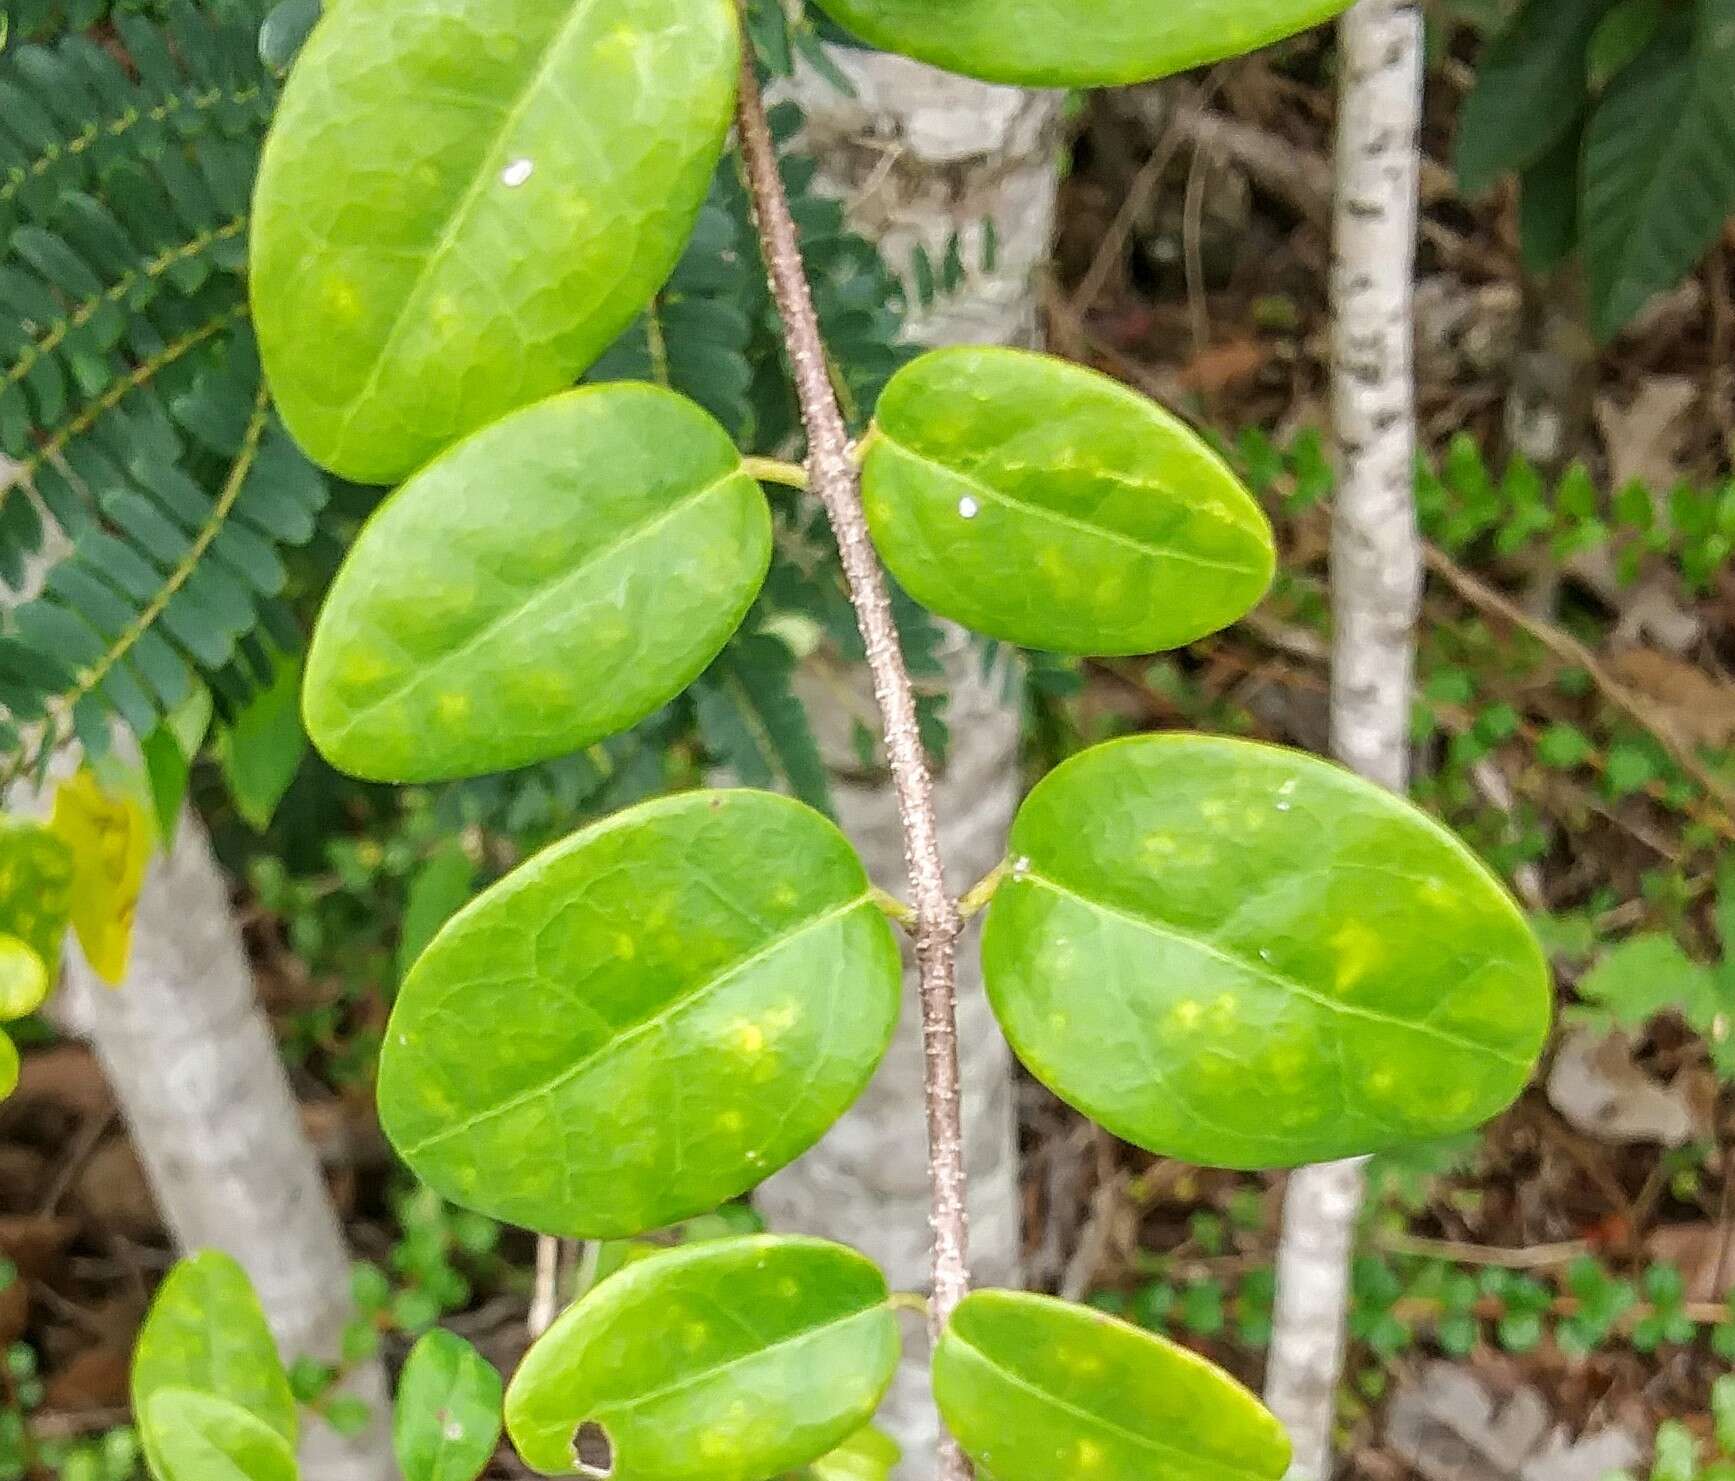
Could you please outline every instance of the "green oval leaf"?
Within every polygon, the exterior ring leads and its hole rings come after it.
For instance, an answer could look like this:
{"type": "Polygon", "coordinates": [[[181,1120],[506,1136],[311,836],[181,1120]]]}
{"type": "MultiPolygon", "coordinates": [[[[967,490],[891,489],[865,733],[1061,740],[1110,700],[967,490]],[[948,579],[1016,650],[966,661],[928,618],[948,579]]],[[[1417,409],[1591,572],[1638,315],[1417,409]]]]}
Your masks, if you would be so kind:
{"type": "Polygon", "coordinates": [[[16,1044],[9,1034],[0,1030],[0,1101],[10,1096],[17,1087],[21,1072],[21,1060],[16,1044]]]}
{"type": "Polygon", "coordinates": [[[602,1282],[561,1316],[529,1352],[506,1392],[506,1427],[525,1462],[545,1474],[571,1474],[576,1453],[579,1474],[621,1481],[761,1481],[818,1459],[859,1429],[875,1411],[900,1358],[900,1341],[883,1274],[854,1250],[816,1239],[753,1236],[694,1244],[638,1262],[602,1282]]]}
{"type": "MultiPolygon", "coordinates": [[[[173,1390],[192,1390],[192,1398],[226,1403],[275,1436],[291,1456],[297,1433],[297,1411],[289,1381],[253,1287],[239,1263],[220,1251],[204,1251],[179,1261],[159,1287],[135,1347],[131,1381],[134,1412],[147,1417],[156,1398],[173,1390]]],[[[176,1426],[145,1423],[143,1439],[148,1456],[157,1464],[156,1436],[176,1426]]],[[[205,1472],[185,1471],[183,1481],[204,1481],[205,1472]]],[[[179,1398],[170,1408],[179,1415],[186,1408],[179,1398]]],[[[208,1443],[227,1430],[219,1424],[208,1443]]]]}
{"type": "Polygon", "coordinates": [[[996,348],[961,347],[927,354],[896,374],[880,399],[863,466],[863,495],[873,539],[891,572],[913,597],[932,610],[991,636],[1039,649],[1092,654],[1143,653],[1180,646],[1234,622],[1260,601],[1274,573],[1274,542],[1265,516],[1222,461],[1187,427],[1153,402],[1098,374],[1045,356],[996,348]]]}
{"type": "Polygon", "coordinates": [[[935,1398],[947,1425],[967,1452],[999,1481],[1148,1481],[1277,1481],[1290,1463],[1290,1445],[1279,1423],[1249,1392],[1218,1368],[1188,1350],[1102,1313],[1044,1296],[987,1289],[969,1294],[956,1311],[937,1345],[932,1367],[935,1398]]]}
{"type": "Polygon", "coordinates": [[[503,1382],[499,1373],[469,1342],[449,1331],[435,1327],[411,1348],[401,1375],[396,1398],[393,1435],[394,1451],[405,1481],[476,1481],[494,1454],[502,1429],[503,1382]]]}
{"type": "Polygon", "coordinates": [[[730,120],[740,52],[733,0],[444,0],[408,7],[372,0],[329,7],[296,61],[262,157],[254,213],[251,286],[261,351],[286,426],[315,460],[359,482],[395,482],[464,434],[571,383],[631,321],[672,270],[708,190],[730,120]]]}
{"type": "Polygon", "coordinates": [[[693,402],[649,385],[613,384],[559,395],[503,419],[437,459],[382,505],[363,528],[328,595],[310,647],[302,702],[308,734],[334,766],[368,779],[413,782],[498,771],[565,754],[635,723],[672,698],[709,664],[749,609],[770,564],[769,508],[726,433],[693,402]]]}
{"type": "Polygon", "coordinates": [[[627,1236],[708,1210],[743,1192],[809,1147],[862,1090],[890,1040],[900,997],[899,951],[854,851],[831,823],[802,804],[766,793],[696,792],[641,805],[612,817],[539,854],[451,919],[406,977],[389,1024],[379,1066],[379,1108],[387,1134],[420,1177],[455,1202],[545,1233],[596,1238],[627,1236]]]}
{"type": "Polygon", "coordinates": [[[888,1434],[868,1425],[812,1463],[806,1474],[810,1481],[889,1481],[902,1458],[901,1448],[888,1434]]]}
{"type": "Polygon", "coordinates": [[[141,1412],[143,1443],[158,1481],[296,1481],[298,1473],[293,1449],[278,1431],[228,1400],[212,1394],[171,1387],[153,1392],[141,1412]]]}
{"type": "Polygon", "coordinates": [[[951,0],[818,0],[820,8],[871,44],[984,80],[1036,86],[1083,87],[1125,84],[1163,76],[1253,50],[1317,24],[1347,8],[1348,0],[1127,0],[951,0]]]}
{"type": "Polygon", "coordinates": [[[1525,1083],[1550,1021],[1551,991],[1544,956],[1514,902],[1464,844],[1408,803],[1322,759],[1274,747],[1205,736],[1151,734],[1098,746],[1061,765],[1037,786],[1018,813],[1011,839],[1013,865],[991,904],[982,951],[993,1010],[1021,1059],[1050,1089],[1121,1137],[1162,1154],[1208,1165],[1261,1168],[1330,1159],[1461,1132],[1501,1110],[1525,1083]]]}

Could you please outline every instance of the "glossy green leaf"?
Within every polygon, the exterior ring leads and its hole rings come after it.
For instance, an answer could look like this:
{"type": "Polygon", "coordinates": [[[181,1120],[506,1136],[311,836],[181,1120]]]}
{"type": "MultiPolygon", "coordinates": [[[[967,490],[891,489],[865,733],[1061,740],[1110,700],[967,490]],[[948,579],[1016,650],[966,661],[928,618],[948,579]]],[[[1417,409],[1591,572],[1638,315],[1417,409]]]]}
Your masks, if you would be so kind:
{"type": "Polygon", "coordinates": [[[762,1481],[822,1457],[867,1422],[885,1392],[900,1356],[900,1340],[882,1272],[854,1250],[816,1239],[752,1235],[682,1247],[636,1263],[604,1281],[563,1314],[531,1349],[506,1392],[506,1427],[525,1462],[545,1474],[571,1474],[576,1451],[580,1475],[610,1477],[612,1481],[762,1481]]]}
{"type": "Polygon", "coordinates": [[[889,1481],[902,1457],[900,1446],[883,1431],[868,1425],[814,1462],[805,1473],[810,1481],[889,1481]]]}
{"type": "Polygon", "coordinates": [[[676,695],[705,668],[746,614],[768,570],[771,542],[769,508],[725,432],[693,403],[653,386],[622,383],[565,393],[504,418],[433,462],[385,503],[364,526],[331,590],[311,641],[303,703],[309,735],[334,766],[371,780],[422,781],[502,770],[567,753],[637,722],[676,695]]]}
{"type": "Polygon", "coordinates": [[[252,242],[252,293],[261,351],[278,407],[290,431],[315,460],[359,482],[396,482],[464,434],[571,383],[629,323],[673,269],[709,187],[731,117],[739,54],[734,0],[437,0],[426,4],[347,0],[328,9],[299,54],[261,160],[252,242]]]}
{"type": "Polygon", "coordinates": [[[156,1481],[296,1481],[298,1472],[292,1447],[279,1432],[238,1405],[214,1394],[174,1386],[153,1391],[140,1411],[143,1444],[156,1481]]]}
{"type": "Polygon", "coordinates": [[[9,1034],[0,1030],[0,1101],[10,1096],[18,1084],[21,1072],[21,1063],[17,1046],[9,1034]]]}
{"type": "Polygon", "coordinates": [[[9,950],[1,967],[6,983],[0,990],[0,1018],[13,1019],[33,1011],[45,997],[59,964],[61,943],[71,915],[74,866],[70,849],[63,839],[39,823],[21,818],[0,816],[0,934],[13,939],[23,950],[9,950]],[[39,963],[40,972],[32,971],[29,958],[39,963]]]}
{"type": "Polygon", "coordinates": [[[1149,1481],[1277,1481],[1290,1463],[1290,1445],[1278,1421],[1241,1385],[1195,1353],[1100,1312],[1044,1296],[987,1289],[973,1293],[959,1306],[938,1345],[933,1364],[934,1395],[947,1425],[973,1459],[998,1481],[1149,1481]]]}
{"type": "Polygon", "coordinates": [[[405,1481],[476,1481],[494,1454],[502,1429],[503,1382],[497,1370],[469,1343],[451,1331],[436,1328],[426,1333],[411,1349],[398,1382],[393,1433],[394,1451],[405,1481]]]}
{"type": "MultiPolygon", "coordinates": [[[[289,1381],[255,1293],[244,1271],[228,1254],[206,1250],[178,1262],[160,1286],[140,1332],[133,1359],[132,1390],[134,1412],[148,1417],[153,1403],[167,1391],[193,1390],[193,1397],[227,1402],[274,1435],[287,1453],[292,1452],[297,1432],[297,1412],[289,1381]]],[[[157,1438],[174,1427],[166,1423],[144,1425],[144,1446],[153,1463],[158,1465],[157,1438]]],[[[205,1481],[205,1472],[177,1470],[167,1481],[205,1481]]],[[[186,1406],[178,1399],[170,1412],[182,1415],[186,1406]]],[[[261,1473],[255,1481],[268,1481],[277,1473],[261,1473]]],[[[216,1469],[211,1477],[225,1477],[228,1473],[216,1469]]]]}
{"type": "Polygon", "coordinates": [[[887,1046],[899,1009],[899,952],[858,859],[834,825],[801,803],[764,793],[694,792],[645,804],[602,821],[538,855],[454,916],[416,963],[398,995],[381,1054],[378,1099],[385,1131],[418,1176],[455,1202],[545,1233],[598,1238],[635,1234],[705,1211],[743,1192],[809,1147],[860,1092],[887,1046]]]}
{"type": "Polygon", "coordinates": [[[1346,8],[1345,0],[1077,0],[818,0],[820,8],[868,42],[958,72],[996,82],[1065,87],[1112,86],[1160,77],[1253,50],[1317,24],[1346,8]]]}
{"type": "Polygon", "coordinates": [[[1259,602],[1273,575],[1274,551],[1269,523],[1229,469],[1185,425],[1151,401],[1094,372],[1026,351],[967,347],[929,353],[897,373],[881,397],[865,457],[862,489],[873,539],[891,572],[912,596],[935,612],[995,637],[1038,649],[1093,654],[1141,653],[1176,647],[1229,625],[1259,602]]]}
{"type": "Polygon", "coordinates": [[[1543,1044],[1552,998],[1545,958],[1518,909],[1491,873],[1449,832],[1399,798],[1318,757],[1242,741],[1176,733],[1135,737],[1091,748],[1049,773],[1020,808],[1011,837],[1012,866],[991,904],[982,951],[993,1010],[1021,1059],[1051,1089],[1116,1134],[1151,1150],[1202,1164],[1252,1168],[1325,1160],[1453,1134],[1501,1110],[1521,1089],[1543,1044]]]}

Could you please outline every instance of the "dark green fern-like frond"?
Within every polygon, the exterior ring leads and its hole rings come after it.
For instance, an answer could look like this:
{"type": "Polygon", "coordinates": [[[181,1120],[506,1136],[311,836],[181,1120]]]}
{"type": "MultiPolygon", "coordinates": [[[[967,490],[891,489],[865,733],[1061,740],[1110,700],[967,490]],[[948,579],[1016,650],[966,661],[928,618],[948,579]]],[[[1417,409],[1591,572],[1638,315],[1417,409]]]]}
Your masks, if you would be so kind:
{"type": "Polygon", "coordinates": [[[825,765],[802,704],[793,686],[797,657],[780,638],[766,633],[754,633],[736,638],[690,691],[699,735],[713,759],[727,768],[741,784],[756,787],[786,786],[794,795],[822,810],[830,810],[829,787],[825,765]]]}
{"type": "Polygon", "coordinates": [[[41,580],[39,593],[9,614],[0,638],[0,743],[6,776],[23,771],[71,733],[100,751],[114,716],[144,737],[202,681],[225,707],[241,703],[272,670],[266,640],[293,648],[300,640],[281,595],[288,579],[282,549],[308,541],[328,490],[272,417],[248,321],[245,279],[247,212],[259,148],[275,97],[275,81],[256,53],[257,15],[238,8],[203,12],[175,5],[167,22],[117,16],[112,49],[80,35],[0,53],[0,450],[13,466],[0,483],[0,579],[16,591],[41,580]]]}

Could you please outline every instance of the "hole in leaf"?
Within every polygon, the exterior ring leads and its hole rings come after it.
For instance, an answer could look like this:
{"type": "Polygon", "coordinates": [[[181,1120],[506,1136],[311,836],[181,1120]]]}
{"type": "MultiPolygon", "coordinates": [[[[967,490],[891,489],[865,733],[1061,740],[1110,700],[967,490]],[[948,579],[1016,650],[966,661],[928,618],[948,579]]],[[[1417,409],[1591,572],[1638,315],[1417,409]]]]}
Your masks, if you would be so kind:
{"type": "Polygon", "coordinates": [[[586,1420],[579,1424],[574,1434],[572,1447],[579,1474],[594,1481],[606,1481],[614,1473],[614,1453],[612,1441],[606,1428],[596,1421],[586,1420]]]}

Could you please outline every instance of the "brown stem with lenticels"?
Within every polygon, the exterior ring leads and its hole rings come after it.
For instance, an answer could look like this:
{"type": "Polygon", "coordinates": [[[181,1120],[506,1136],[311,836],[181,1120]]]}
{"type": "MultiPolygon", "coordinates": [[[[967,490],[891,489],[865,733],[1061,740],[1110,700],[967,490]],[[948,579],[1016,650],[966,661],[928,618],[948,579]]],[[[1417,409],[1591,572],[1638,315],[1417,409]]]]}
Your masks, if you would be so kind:
{"type": "MultiPolygon", "coordinates": [[[[808,487],[821,501],[834,533],[884,727],[889,765],[900,811],[915,917],[915,947],[919,969],[934,1244],[931,1328],[936,1340],[968,1288],[966,1203],[955,1005],[955,955],[961,915],[944,882],[929,762],[920,739],[914,694],[890,605],[885,576],[869,536],[849,433],[829,372],[823,341],[749,46],[744,48],[738,115],[740,148],[773,298],[779,311],[808,443],[808,487]]],[[[941,1441],[939,1481],[968,1481],[972,1469],[954,1439],[941,1441]]]]}

